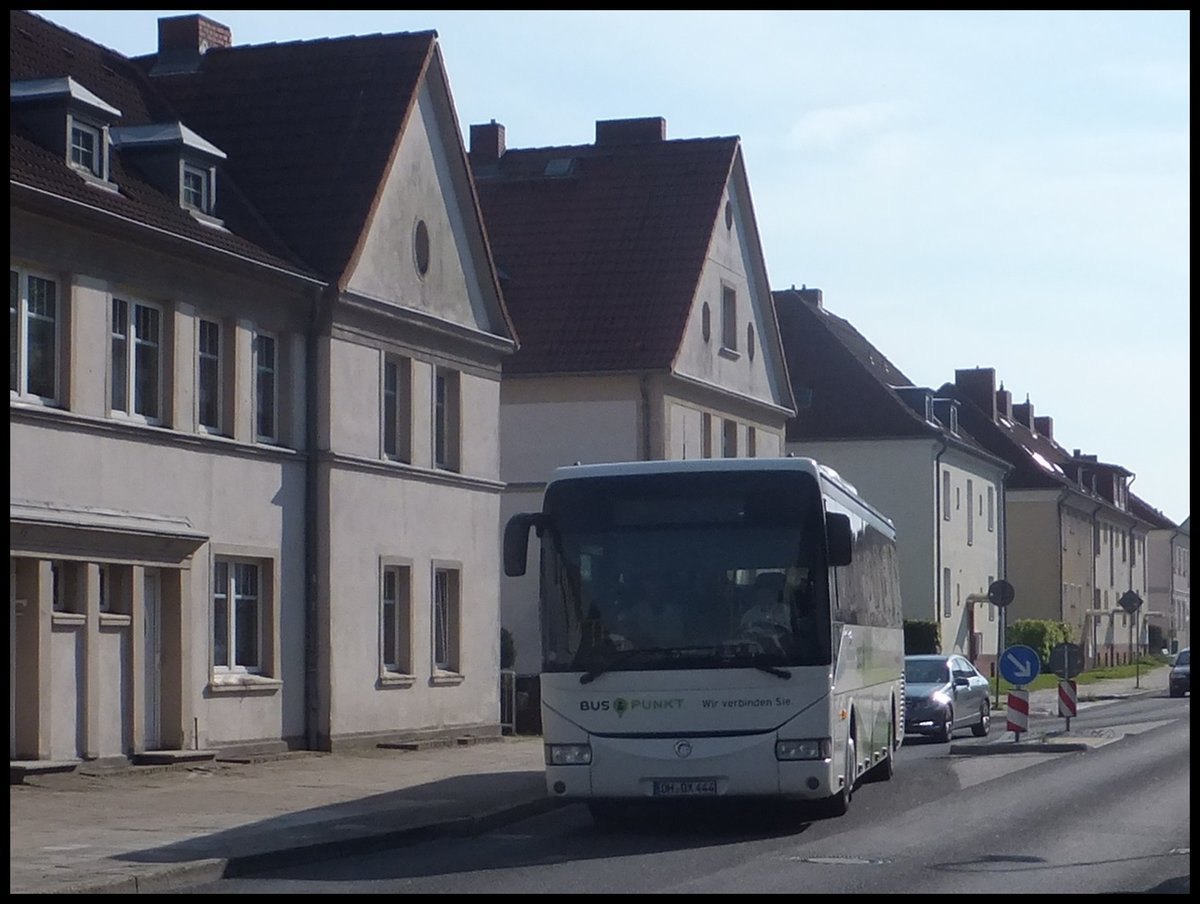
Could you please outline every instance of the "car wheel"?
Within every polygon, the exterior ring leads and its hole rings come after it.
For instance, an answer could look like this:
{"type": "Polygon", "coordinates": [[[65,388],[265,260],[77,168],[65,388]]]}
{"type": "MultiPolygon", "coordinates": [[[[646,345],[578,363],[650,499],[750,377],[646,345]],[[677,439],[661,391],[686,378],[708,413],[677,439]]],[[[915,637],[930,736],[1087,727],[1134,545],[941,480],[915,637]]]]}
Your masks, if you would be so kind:
{"type": "Polygon", "coordinates": [[[952,738],[954,729],[954,718],[953,709],[947,708],[945,715],[944,722],[940,730],[936,736],[936,740],[943,742],[950,742],[952,738]]]}
{"type": "Polygon", "coordinates": [[[972,734],[976,737],[986,737],[990,731],[990,702],[985,699],[981,708],[979,723],[972,726],[972,734]]]}

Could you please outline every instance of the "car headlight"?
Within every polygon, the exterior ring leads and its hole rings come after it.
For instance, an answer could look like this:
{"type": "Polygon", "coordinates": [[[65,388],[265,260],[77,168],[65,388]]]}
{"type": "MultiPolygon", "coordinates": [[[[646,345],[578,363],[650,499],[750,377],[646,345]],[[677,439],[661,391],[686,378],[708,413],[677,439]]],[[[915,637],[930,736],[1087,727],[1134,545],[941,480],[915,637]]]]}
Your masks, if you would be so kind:
{"type": "Polygon", "coordinates": [[[934,702],[942,706],[948,706],[951,702],[951,697],[945,691],[938,691],[931,695],[931,698],[934,702]]]}
{"type": "Polygon", "coordinates": [[[590,745],[586,744],[545,744],[545,760],[547,765],[561,766],[566,765],[585,765],[590,764],[592,757],[590,745]]]}
{"type": "Polygon", "coordinates": [[[816,739],[777,740],[775,747],[775,753],[777,760],[783,761],[790,760],[816,760],[829,759],[831,755],[832,745],[830,738],[820,738],[816,739]]]}

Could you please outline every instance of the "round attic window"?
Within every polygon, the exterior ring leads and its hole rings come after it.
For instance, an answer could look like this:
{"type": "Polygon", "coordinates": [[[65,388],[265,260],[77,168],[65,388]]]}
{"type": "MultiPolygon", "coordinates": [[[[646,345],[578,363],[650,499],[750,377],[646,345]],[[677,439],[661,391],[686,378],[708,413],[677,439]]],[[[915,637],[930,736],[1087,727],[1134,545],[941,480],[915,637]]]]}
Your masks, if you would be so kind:
{"type": "Polygon", "coordinates": [[[733,211],[731,202],[727,201],[724,210],[724,218],[727,229],[731,229],[733,224],[733,211]]]}
{"type": "Polygon", "coordinates": [[[755,332],[753,324],[747,324],[747,348],[750,359],[753,360],[755,355],[755,332]]]}
{"type": "Polygon", "coordinates": [[[709,342],[711,330],[711,318],[709,305],[706,301],[702,307],[702,335],[705,342],[709,342]]]}
{"type": "Polygon", "coordinates": [[[414,232],[414,259],[419,275],[424,276],[428,271],[430,260],[430,242],[428,230],[424,220],[417,220],[414,232]]]}

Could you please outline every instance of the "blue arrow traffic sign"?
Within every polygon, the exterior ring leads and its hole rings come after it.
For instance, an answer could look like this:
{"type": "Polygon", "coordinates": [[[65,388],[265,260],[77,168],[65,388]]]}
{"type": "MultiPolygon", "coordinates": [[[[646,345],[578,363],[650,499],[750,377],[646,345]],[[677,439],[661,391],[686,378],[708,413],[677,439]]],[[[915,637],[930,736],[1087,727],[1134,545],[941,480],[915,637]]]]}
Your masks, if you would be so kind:
{"type": "Polygon", "coordinates": [[[1016,645],[1005,649],[1001,655],[999,664],[1001,676],[1010,684],[1021,686],[1031,683],[1040,673],[1040,661],[1038,653],[1030,647],[1023,645],[1016,645]]]}

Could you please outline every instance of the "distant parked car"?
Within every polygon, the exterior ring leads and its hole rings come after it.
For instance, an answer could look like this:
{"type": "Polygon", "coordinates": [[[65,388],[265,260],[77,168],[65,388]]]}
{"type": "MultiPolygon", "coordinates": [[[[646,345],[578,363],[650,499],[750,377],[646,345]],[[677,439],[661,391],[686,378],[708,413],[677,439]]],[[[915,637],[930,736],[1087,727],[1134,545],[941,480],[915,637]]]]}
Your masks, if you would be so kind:
{"type": "Polygon", "coordinates": [[[939,741],[950,741],[955,730],[969,727],[976,738],[989,735],[991,721],[988,681],[968,660],[957,654],[925,654],[905,656],[905,714],[906,734],[930,736],[939,741]]]}
{"type": "Polygon", "coordinates": [[[1176,657],[1169,674],[1169,693],[1171,697],[1181,697],[1190,693],[1190,648],[1181,649],[1176,657]]]}

